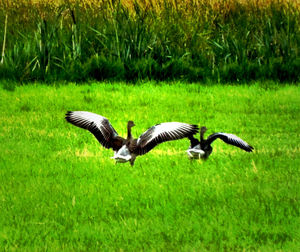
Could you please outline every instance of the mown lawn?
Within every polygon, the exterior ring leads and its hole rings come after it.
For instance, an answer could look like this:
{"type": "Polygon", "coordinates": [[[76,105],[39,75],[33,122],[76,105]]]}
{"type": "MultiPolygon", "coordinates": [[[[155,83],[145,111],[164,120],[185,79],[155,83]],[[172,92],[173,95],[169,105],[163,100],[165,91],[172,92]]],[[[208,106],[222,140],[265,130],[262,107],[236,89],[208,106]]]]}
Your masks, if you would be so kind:
{"type": "Polygon", "coordinates": [[[202,86],[194,84],[151,84],[135,85],[95,83],[91,85],[70,85],[60,86],[31,85],[17,87],[12,91],[0,87],[0,248],[6,250],[20,249],[25,250],[166,250],[190,251],[194,250],[252,250],[272,251],[276,250],[295,251],[300,248],[299,194],[300,190],[300,147],[299,142],[300,88],[292,85],[280,86],[273,85],[268,89],[259,83],[247,86],[202,86]],[[90,133],[67,123],[63,117],[68,110],[86,110],[106,116],[120,135],[126,136],[126,122],[132,119],[136,125],[132,131],[136,138],[149,127],[160,122],[175,121],[204,125],[208,128],[207,134],[220,131],[237,134],[255,148],[254,153],[248,153],[219,141],[214,142],[214,152],[207,161],[190,161],[185,152],[189,145],[187,139],[161,144],[148,154],[137,158],[134,168],[127,164],[115,164],[111,158],[113,151],[102,148],[90,133]]]}

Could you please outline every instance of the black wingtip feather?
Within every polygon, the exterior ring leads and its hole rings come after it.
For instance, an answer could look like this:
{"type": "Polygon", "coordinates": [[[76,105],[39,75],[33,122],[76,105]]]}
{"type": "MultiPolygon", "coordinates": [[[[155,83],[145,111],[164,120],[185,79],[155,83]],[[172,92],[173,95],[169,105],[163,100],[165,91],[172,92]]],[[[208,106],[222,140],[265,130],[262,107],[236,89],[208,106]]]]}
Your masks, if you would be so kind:
{"type": "Polygon", "coordinates": [[[65,118],[69,123],[70,121],[70,116],[71,116],[73,112],[71,111],[67,111],[67,113],[65,114],[65,118]]]}
{"type": "Polygon", "coordinates": [[[193,129],[193,134],[197,134],[199,131],[199,126],[197,125],[192,124],[194,125],[192,125],[193,129]]]}
{"type": "Polygon", "coordinates": [[[248,152],[253,152],[254,149],[255,148],[249,145],[249,149],[248,152]]]}
{"type": "Polygon", "coordinates": [[[239,147],[247,152],[251,152],[255,149],[251,146],[249,145],[247,146],[237,146],[239,147]]]}

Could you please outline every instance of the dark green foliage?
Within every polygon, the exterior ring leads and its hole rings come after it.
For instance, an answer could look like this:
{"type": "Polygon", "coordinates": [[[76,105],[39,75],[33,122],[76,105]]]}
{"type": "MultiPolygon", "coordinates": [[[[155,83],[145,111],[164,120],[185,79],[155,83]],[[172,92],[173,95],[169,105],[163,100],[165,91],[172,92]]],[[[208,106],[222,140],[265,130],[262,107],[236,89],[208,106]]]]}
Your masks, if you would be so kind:
{"type": "Polygon", "coordinates": [[[3,20],[8,16],[5,56],[0,67],[0,79],[10,79],[24,82],[33,80],[52,81],[63,80],[80,82],[91,79],[98,80],[119,80],[134,81],[143,79],[154,80],[182,80],[193,81],[242,82],[254,80],[273,80],[283,82],[299,82],[299,56],[300,34],[299,28],[300,12],[296,4],[282,1],[272,1],[262,7],[251,1],[242,4],[238,1],[220,2],[218,6],[197,2],[180,2],[174,4],[166,0],[161,3],[159,12],[154,6],[134,3],[129,7],[125,7],[117,0],[112,7],[108,1],[96,6],[92,5],[70,4],[58,6],[46,2],[39,5],[24,1],[18,2],[18,8],[1,4],[0,21],[0,42],[4,39],[2,35],[4,30],[3,20]]]}
{"type": "Polygon", "coordinates": [[[91,78],[95,80],[99,80],[100,81],[108,79],[111,80],[120,80],[124,79],[125,72],[123,63],[119,60],[115,61],[108,61],[105,57],[96,55],[90,58],[84,65],[85,70],[84,71],[83,75],[87,78],[91,78]]]}

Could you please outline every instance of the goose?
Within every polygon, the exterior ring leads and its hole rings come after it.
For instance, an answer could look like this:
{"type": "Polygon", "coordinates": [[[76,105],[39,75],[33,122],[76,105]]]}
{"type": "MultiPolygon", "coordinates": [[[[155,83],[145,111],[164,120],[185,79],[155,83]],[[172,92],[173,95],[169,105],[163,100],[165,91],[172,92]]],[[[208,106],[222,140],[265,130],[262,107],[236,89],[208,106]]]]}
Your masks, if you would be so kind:
{"type": "Polygon", "coordinates": [[[204,125],[200,130],[200,141],[197,139],[193,137],[193,135],[188,136],[188,137],[190,141],[190,146],[187,151],[189,158],[194,159],[207,159],[212,152],[212,149],[211,144],[218,138],[224,141],[225,143],[233,145],[242,149],[248,152],[252,152],[254,148],[240,138],[233,134],[231,134],[220,132],[212,134],[206,139],[204,139],[204,134],[207,130],[207,129],[204,125]]]}
{"type": "Polygon", "coordinates": [[[65,118],[68,122],[76,126],[90,131],[96,138],[102,146],[108,149],[112,148],[114,152],[114,156],[112,158],[118,163],[130,162],[131,166],[133,166],[137,156],[146,154],[156,146],[161,143],[168,141],[181,139],[200,132],[198,126],[190,124],[178,122],[167,122],[154,125],[144,132],[138,139],[134,139],[131,132],[131,128],[135,126],[134,121],[128,121],[127,126],[127,139],[120,137],[107,118],[91,112],[85,111],[68,111],[65,118]]]}

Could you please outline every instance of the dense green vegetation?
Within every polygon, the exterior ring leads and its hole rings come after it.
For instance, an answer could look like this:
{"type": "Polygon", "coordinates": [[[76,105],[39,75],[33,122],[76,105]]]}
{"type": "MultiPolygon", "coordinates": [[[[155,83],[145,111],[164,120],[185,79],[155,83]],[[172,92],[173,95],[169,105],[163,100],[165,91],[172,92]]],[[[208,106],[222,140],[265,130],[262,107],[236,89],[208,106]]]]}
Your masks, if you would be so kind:
{"type": "Polygon", "coordinates": [[[1,85],[0,96],[0,248],[6,250],[48,250],[52,251],[95,250],[174,250],[187,251],[222,250],[298,251],[300,245],[299,193],[300,189],[300,156],[299,141],[300,89],[296,86],[283,86],[257,83],[249,86],[207,86],[174,84],[170,85],[146,84],[142,85],[106,84],[81,85],[45,86],[40,84],[23,86],[1,85]],[[106,116],[121,136],[126,136],[126,120],[134,120],[136,124],[132,131],[136,137],[154,124],[167,121],[181,121],[207,126],[208,134],[219,131],[237,134],[255,147],[254,153],[248,153],[219,141],[214,142],[214,152],[207,161],[189,161],[185,152],[189,144],[186,139],[159,145],[148,154],[137,158],[134,168],[128,164],[115,164],[111,157],[113,151],[102,148],[90,133],[65,122],[64,115],[67,110],[87,110],[106,116]]]}
{"type": "Polygon", "coordinates": [[[299,56],[300,34],[299,26],[300,14],[298,0],[265,0],[191,1],[180,0],[172,1],[165,0],[125,1],[98,1],[94,0],[72,1],[41,1],[21,0],[19,1],[1,1],[0,6],[0,43],[3,54],[0,66],[0,79],[11,79],[24,82],[35,80],[49,81],[64,80],[74,81],[99,80],[114,80],[133,81],[141,79],[158,80],[186,80],[194,82],[212,80],[216,82],[243,82],[251,80],[274,80],[284,82],[299,82],[300,63],[299,56]]]}

